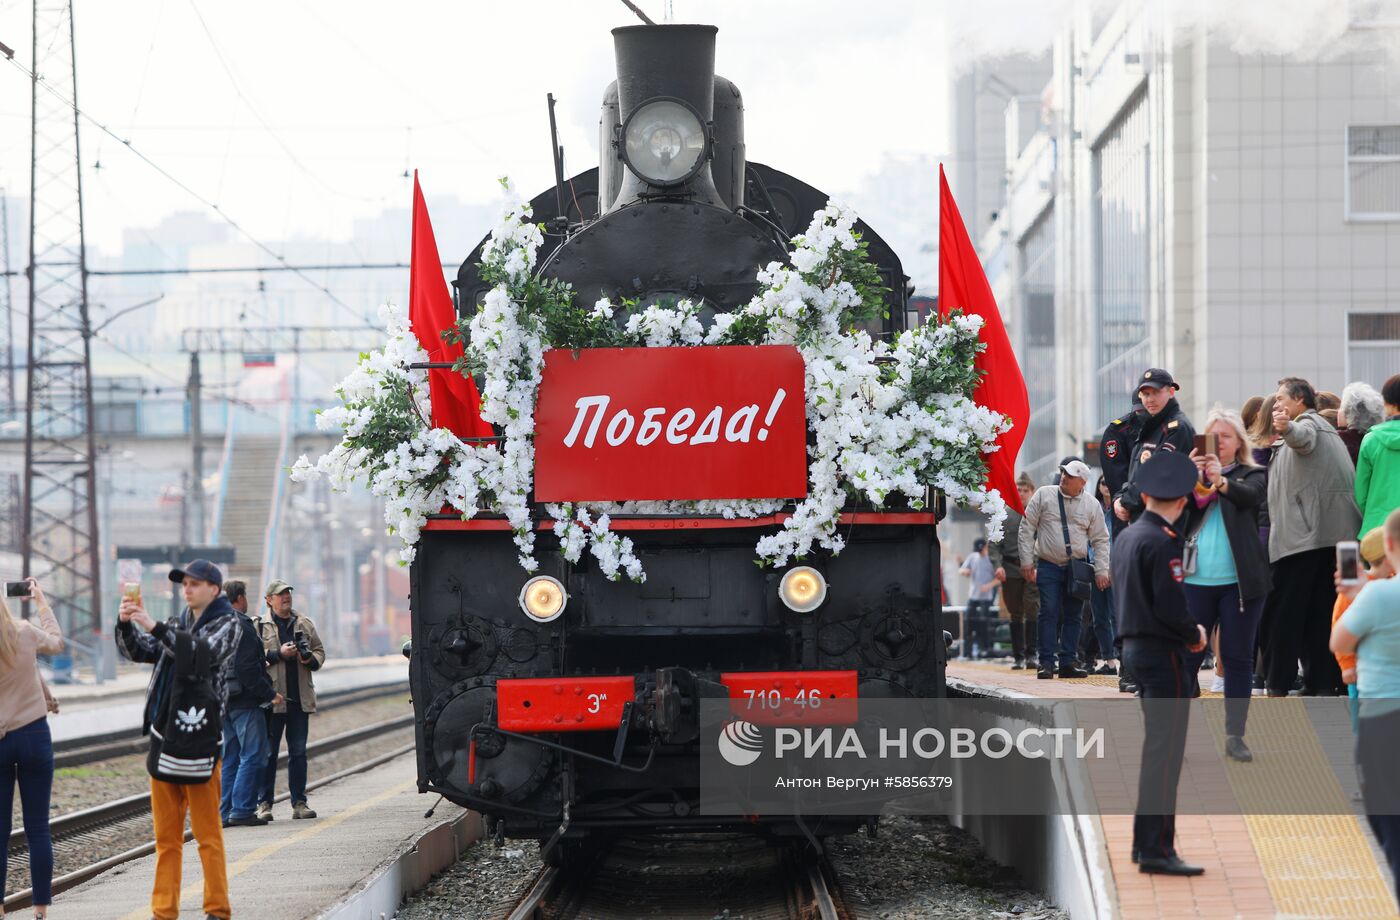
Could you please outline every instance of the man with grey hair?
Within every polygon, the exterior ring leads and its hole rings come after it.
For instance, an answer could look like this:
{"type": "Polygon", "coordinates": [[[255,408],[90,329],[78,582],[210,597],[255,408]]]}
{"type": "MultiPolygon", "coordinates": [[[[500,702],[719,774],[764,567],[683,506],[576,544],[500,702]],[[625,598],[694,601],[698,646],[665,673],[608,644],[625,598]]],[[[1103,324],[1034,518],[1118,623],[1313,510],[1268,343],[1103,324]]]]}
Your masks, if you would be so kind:
{"type": "Polygon", "coordinates": [[[1087,672],[1075,665],[1081,627],[1082,605],[1088,597],[1088,590],[1074,591],[1074,568],[1086,566],[1092,543],[1094,579],[1100,589],[1108,588],[1110,567],[1110,539],[1100,504],[1084,489],[1092,472],[1086,463],[1076,458],[1063,463],[1059,483],[1040,487],[1028,501],[1019,534],[1019,555],[1025,580],[1036,585],[1039,591],[1038,646],[1040,679],[1087,677],[1087,672]]]}
{"type": "Polygon", "coordinates": [[[1308,381],[1297,377],[1281,378],[1273,411],[1273,429],[1283,440],[1269,468],[1267,491],[1271,524],[1268,547],[1276,605],[1266,621],[1267,689],[1269,696],[1287,696],[1302,660],[1305,695],[1346,695],[1338,664],[1327,648],[1336,590],[1333,581],[1336,542],[1355,539],[1362,520],[1354,494],[1356,472],[1338,433],[1317,411],[1317,393],[1308,381]]]}

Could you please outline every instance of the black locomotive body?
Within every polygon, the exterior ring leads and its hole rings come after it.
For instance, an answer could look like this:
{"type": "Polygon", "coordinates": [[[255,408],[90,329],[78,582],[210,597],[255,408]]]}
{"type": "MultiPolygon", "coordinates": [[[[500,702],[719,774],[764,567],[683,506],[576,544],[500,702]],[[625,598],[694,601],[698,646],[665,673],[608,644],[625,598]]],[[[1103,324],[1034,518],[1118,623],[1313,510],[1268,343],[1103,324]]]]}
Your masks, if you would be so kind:
{"type": "MultiPolygon", "coordinates": [[[[788,699],[807,692],[864,697],[943,696],[946,654],[939,614],[939,549],[932,512],[864,512],[843,517],[844,551],[802,559],[824,583],[825,599],[813,612],[798,613],[780,599],[779,584],[792,567],[769,571],[755,566],[755,543],[781,526],[782,514],[762,519],[614,516],[611,528],[631,538],[648,577],[644,583],[607,580],[587,558],[567,564],[552,532],[542,526],[535,542],[541,570],[568,593],[563,614],[547,622],[525,615],[521,591],[533,576],[521,569],[507,522],[484,514],[467,522],[443,516],[424,528],[411,572],[413,638],[410,671],[416,713],[420,788],[483,812],[502,836],[565,842],[603,831],[741,827],[779,835],[842,833],[860,823],[856,818],[697,815],[699,743],[698,701],[762,689],[788,699]]],[[[606,91],[601,122],[602,164],[534,198],[534,215],[548,230],[539,263],[546,275],[570,282],[581,299],[701,300],[706,314],[738,308],[753,296],[759,267],[786,258],[786,243],[826,201],[825,194],[777,170],[745,160],[742,103],[735,85],[713,74],[715,28],[707,26],[641,26],[615,30],[619,79],[606,91]]],[[[871,332],[890,335],[903,327],[907,282],[897,257],[868,227],[859,226],[889,290],[888,314],[871,332]]],[[[459,311],[470,313],[488,288],[477,275],[480,246],[464,262],[455,285],[459,311]]]]}

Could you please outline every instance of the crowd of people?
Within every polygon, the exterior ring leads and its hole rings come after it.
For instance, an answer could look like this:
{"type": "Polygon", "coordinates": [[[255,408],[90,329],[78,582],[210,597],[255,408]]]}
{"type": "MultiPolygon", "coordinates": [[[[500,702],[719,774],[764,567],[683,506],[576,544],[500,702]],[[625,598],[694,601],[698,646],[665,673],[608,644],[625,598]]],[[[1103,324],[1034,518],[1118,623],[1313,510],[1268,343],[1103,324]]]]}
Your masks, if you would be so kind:
{"type": "Polygon", "coordinates": [[[1119,668],[1114,587],[1109,576],[1113,541],[1145,508],[1136,478],[1143,464],[1159,451],[1174,451],[1191,458],[1200,479],[1182,517],[1184,582],[1192,613],[1212,638],[1199,663],[1213,675],[1208,688],[1228,697],[1347,694],[1350,682],[1327,647],[1337,592],[1333,583],[1337,544],[1373,537],[1369,546],[1380,547],[1380,529],[1388,513],[1400,505],[1400,374],[1386,381],[1381,391],[1358,381],[1338,395],[1316,391],[1306,379],[1285,377],[1276,392],[1251,398],[1237,411],[1216,405],[1207,416],[1201,435],[1175,399],[1179,386],[1167,370],[1145,371],[1128,413],[1108,425],[1099,446],[1097,473],[1082,457],[1064,457],[1052,482],[1038,486],[1023,472],[1017,483],[1026,515],[1010,512],[1001,541],[978,541],[960,570],[972,580],[964,652],[990,657],[993,619],[1009,618],[1012,669],[1035,668],[1044,680],[1117,673],[1122,691],[1135,692],[1133,676],[1119,668]]]}
{"type": "MultiPolygon", "coordinates": [[[[1364,382],[1351,383],[1338,397],[1292,375],[1278,380],[1277,391],[1248,399],[1238,411],[1216,404],[1199,434],[1176,400],[1179,385],[1168,371],[1152,368],[1142,374],[1129,411],[1108,425],[1099,444],[1099,476],[1079,457],[1063,458],[1054,481],[1037,488],[1024,474],[1018,484],[1026,514],[1009,516],[1003,539],[989,552],[994,586],[985,585],[986,565],[963,565],[981,593],[968,609],[970,634],[988,637],[998,587],[1010,622],[1013,669],[1036,667],[1039,679],[1084,679],[1089,673],[1119,675],[1119,690],[1147,697],[1200,696],[1202,671],[1214,671],[1210,689],[1225,694],[1226,756],[1247,764],[1254,756],[1244,739],[1251,695],[1351,696],[1367,812],[1393,869],[1400,871],[1400,821],[1382,804],[1400,801],[1392,754],[1400,732],[1400,581],[1393,580],[1400,552],[1400,373],[1377,389],[1364,382]]],[[[1173,852],[1144,854],[1151,871],[1194,874],[1173,852]]],[[[1169,762],[1171,756],[1145,753],[1145,763],[1169,762]]]]}
{"type": "MultiPolygon", "coordinates": [[[[279,751],[285,732],[288,750],[288,779],[292,819],[316,818],[306,796],[306,748],[310,716],[316,709],[313,673],[325,662],[325,651],[313,623],[293,608],[291,585],[276,579],[264,590],[265,618],[248,614],[247,586],[238,580],[225,583],[220,568],[203,559],[170,571],[170,580],[181,586],[185,609],[162,622],[146,611],[137,591],[122,596],[115,636],[118,649],[130,661],[153,664],[143,712],[143,732],[152,738],[147,758],[156,853],[151,912],[155,920],[178,918],[186,817],[196,841],[203,871],[203,911],[206,919],[231,917],[223,834],[225,828],[264,825],[271,821],[279,751]]],[[[63,634],[37,580],[29,579],[26,602],[33,601],[34,618],[21,619],[0,599],[0,755],[0,810],[5,824],[0,835],[0,889],[4,888],[14,788],[19,786],[36,918],[46,918],[52,899],[53,852],[48,820],[55,758],[46,714],[59,710],[39,671],[37,656],[58,654],[64,646],[63,634]]]]}

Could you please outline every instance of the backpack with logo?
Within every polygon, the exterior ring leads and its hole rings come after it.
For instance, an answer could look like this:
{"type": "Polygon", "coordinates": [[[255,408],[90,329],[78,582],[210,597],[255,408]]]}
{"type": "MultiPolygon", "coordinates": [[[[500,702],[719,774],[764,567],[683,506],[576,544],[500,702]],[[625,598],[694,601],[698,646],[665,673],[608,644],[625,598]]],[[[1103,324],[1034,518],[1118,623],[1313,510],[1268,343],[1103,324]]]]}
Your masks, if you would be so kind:
{"type": "Polygon", "coordinates": [[[151,729],[151,745],[146,764],[148,772],[155,779],[176,784],[197,784],[205,782],[211,777],[220,752],[222,739],[219,699],[214,690],[213,671],[216,666],[209,642],[183,630],[176,630],[173,672],[163,712],[151,729]]]}

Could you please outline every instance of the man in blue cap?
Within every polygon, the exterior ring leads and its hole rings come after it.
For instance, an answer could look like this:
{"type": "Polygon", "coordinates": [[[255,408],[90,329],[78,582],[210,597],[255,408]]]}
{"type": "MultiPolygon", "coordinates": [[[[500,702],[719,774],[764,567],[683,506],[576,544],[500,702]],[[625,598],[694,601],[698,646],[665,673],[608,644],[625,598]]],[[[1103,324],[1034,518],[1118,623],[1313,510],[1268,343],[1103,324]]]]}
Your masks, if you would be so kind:
{"type": "MultiPolygon", "coordinates": [[[[223,573],[209,560],[198,559],[168,573],[171,581],[181,586],[186,607],[180,614],[158,623],[139,602],[125,597],[119,607],[116,637],[119,650],[132,662],[154,663],[143,720],[143,733],[167,730],[166,706],[174,690],[177,643],[181,634],[208,642],[214,667],[211,676],[212,690],[219,703],[221,720],[228,696],[228,680],[234,674],[235,650],[243,633],[236,613],[222,590],[223,573]]],[[[204,876],[204,912],[206,919],[225,920],[231,915],[223,837],[220,818],[221,790],[219,765],[215,762],[211,775],[202,782],[177,783],[151,777],[151,804],[156,850],[155,876],[150,911],[155,920],[173,920],[178,917],[181,897],[181,872],[186,815],[197,843],[204,876]]]]}
{"type": "Polygon", "coordinates": [[[1183,760],[1189,712],[1187,708],[1196,683],[1185,658],[1187,652],[1198,652],[1206,646],[1206,634],[1189,613],[1182,584],[1184,577],[1182,535],[1173,528],[1198,480],[1198,469],[1184,452],[1163,450],[1148,458],[1137,471],[1137,483],[1145,507],[1141,516],[1118,536],[1112,556],[1112,582],[1121,599],[1118,611],[1118,634],[1122,639],[1123,663],[1130,668],[1140,688],[1144,718],[1144,736],[1132,855],[1141,872],[1185,876],[1201,875],[1204,869],[1183,862],[1174,848],[1176,792],[1183,760]]]}

